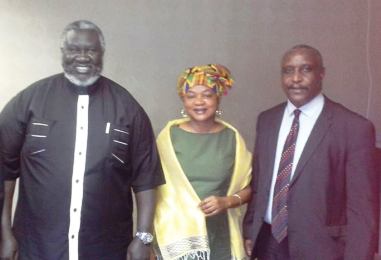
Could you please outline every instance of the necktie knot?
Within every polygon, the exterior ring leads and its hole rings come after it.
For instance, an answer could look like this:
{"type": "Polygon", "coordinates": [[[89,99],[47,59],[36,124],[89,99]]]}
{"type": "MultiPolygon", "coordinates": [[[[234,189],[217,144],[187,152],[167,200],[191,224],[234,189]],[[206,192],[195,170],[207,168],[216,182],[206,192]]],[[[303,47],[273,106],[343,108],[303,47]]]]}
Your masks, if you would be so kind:
{"type": "Polygon", "coordinates": [[[297,109],[295,109],[294,112],[293,111],[295,117],[298,118],[299,118],[299,116],[301,112],[301,110],[297,109]]]}

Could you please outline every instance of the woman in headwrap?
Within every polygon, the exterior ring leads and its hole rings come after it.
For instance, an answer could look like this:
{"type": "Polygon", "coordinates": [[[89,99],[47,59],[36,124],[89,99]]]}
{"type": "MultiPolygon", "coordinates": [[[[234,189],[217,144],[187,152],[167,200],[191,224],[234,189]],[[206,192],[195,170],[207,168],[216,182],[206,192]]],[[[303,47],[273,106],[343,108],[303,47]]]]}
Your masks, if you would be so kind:
{"type": "Polygon", "coordinates": [[[158,187],[157,205],[154,222],[154,228],[156,237],[157,259],[200,259],[204,260],[245,259],[245,255],[241,232],[241,221],[243,206],[249,199],[251,191],[249,187],[252,157],[239,133],[231,125],[215,117],[219,112],[219,104],[222,96],[232,87],[233,81],[230,72],[225,66],[215,64],[196,66],[188,69],[179,76],[177,87],[178,93],[183,103],[185,118],[170,121],[158,136],[157,143],[167,184],[158,187]]]}

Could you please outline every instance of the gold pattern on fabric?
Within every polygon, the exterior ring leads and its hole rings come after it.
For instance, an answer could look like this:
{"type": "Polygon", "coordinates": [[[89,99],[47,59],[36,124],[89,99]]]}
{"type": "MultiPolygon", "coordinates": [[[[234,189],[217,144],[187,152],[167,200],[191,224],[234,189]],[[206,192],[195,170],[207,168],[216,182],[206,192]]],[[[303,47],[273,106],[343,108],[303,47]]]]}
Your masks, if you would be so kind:
{"type": "Polygon", "coordinates": [[[230,71],[225,66],[218,64],[210,64],[208,65],[196,66],[186,69],[180,76],[178,80],[177,87],[178,94],[181,96],[188,92],[190,88],[198,85],[202,85],[213,89],[218,96],[225,95],[227,94],[227,90],[231,88],[234,82],[230,71]]]}

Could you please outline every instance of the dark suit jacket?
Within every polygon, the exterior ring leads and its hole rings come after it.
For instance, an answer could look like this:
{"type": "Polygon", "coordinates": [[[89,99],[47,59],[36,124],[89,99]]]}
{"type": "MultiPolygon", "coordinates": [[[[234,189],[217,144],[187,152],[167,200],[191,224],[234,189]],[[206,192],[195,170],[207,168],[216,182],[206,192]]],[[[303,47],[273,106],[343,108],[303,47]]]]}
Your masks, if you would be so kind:
{"type": "MultiPolygon", "coordinates": [[[[290,184],[288,207],[289,217],[288,236],[291,259],[317,259],[321,260],[338,259],[352,259],[356,260],[371,259],[376,251],[378,226],[378,177],[375,170],[375,138],[373,126],[371,122],[325,97],[325,105],[314,127],[306,144],[290,184]]],[[[244,222],[244,237],[255,241],[262,225],[268,202],[278,135],[286,102],[262,113],[258,117],[253,167],[252,196],[244,222]]]]}

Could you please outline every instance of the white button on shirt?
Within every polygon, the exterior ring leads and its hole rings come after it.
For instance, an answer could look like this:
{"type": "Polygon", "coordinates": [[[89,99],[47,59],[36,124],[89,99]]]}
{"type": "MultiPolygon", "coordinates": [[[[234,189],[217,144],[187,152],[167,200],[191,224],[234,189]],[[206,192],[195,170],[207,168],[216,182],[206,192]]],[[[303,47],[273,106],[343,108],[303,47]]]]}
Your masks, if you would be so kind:
{"type": "MultiPolygon", "coordinates": [[[[293,178],[294,172],[302,153],[306,143],[319,116],[320,115],[324,105],[324,97],[321,93],[309,102],[303,106],[298,108],[301,112],[299,119],[299,131],[296,143],[295,151],[293,160],[293,164],[291,174],[291,178],[293,178]]],[[[274,159],[274,164],[272,180],[270,189],[269,200],[265,216],[265,222],[271,224],[272,214],[272,208],[274,188],[279,166],[281,156],[285,141],[290,130],[294,116],[294,110],[297,109],[290,101],[288,101],[284,112],[280,129],[278,137],[275,160],[274,159]]]]}

